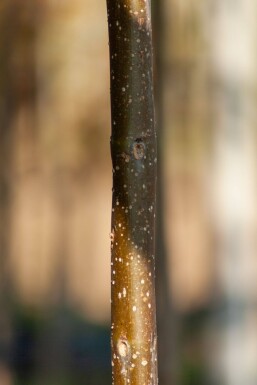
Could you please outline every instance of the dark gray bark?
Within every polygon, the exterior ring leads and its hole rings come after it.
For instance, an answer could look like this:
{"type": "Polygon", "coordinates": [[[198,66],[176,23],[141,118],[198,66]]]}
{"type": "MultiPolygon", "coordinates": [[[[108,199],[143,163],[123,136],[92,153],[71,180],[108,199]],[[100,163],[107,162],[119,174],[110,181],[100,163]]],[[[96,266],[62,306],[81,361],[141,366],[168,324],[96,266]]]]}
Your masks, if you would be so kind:
{"type": "Polygon", "coordinates": [[[177,365],[175,353],[176,345],[176,314],[172,307],[172,303],[169,290],[168,253],[166,246],[165,233],[165,218],[166,206],[164,196],[164,168],[165,132],[164,109],[165,66],[164,63],[165,49],[164,45],[165,41],[165,2],[162,0],[153,0],[152,5],[153,19],[154,61],[155,99],[155,105],[157,132],[157,148],[158,156],[157,173],[158,177],[157,192],[157,198],[156,237],[156,255],[158,255],[158,263],[156,266],[156,283],[157,289],[156,293],[157,301],[158,349],[158,365],[159,380],[162,385],[170,385],[176,382],[175,374],[177,365]]]}

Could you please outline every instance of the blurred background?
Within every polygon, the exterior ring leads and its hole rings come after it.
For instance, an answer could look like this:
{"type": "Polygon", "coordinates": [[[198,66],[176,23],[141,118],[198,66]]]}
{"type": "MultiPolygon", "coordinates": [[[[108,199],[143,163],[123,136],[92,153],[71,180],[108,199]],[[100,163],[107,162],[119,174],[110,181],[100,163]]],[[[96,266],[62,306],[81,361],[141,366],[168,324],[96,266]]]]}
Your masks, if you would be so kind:
{"type": "MultiPolygon", "coordinates": [[[[85,0],[1,0],[0,5],[0,385],[111,385],[109,336],[110,320],[110,223],[112,178],[109,146],[110,124],[108,33],[105,1],[85,0]]],[[[253,0],[153,0],[156,100],[159,140],[158,216],[156,261],[159,349],[159,372],[161,385],[257,385],[257,213],[256,209],[257,113],[257,49],[257,3],[253,0]]]]}

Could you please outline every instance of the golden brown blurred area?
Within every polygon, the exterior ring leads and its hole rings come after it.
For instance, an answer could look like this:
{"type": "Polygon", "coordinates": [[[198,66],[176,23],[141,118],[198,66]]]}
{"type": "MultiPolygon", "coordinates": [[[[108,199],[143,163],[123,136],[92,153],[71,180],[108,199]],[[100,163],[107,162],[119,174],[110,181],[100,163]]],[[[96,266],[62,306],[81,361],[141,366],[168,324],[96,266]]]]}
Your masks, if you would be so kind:
{"type": "Polygon", "coordinates": [[[7,1],[1,7],[2,24],[1,44],[9,53],[1,60],[5,70],[2,82],[2,99],[9,93],[9,100],[4,101],[11,110],[7,127],[2,126],[3,131],[8,130],[5,146],[9,146],[7,158],[1,166],[10,168],[8,175],[8,189],[11,210],[8,258],[9,271],[20,299],[34,305],[57,301],[59,295],[64,295],[80,309],[100,320],[107,319],[109,312],[109,242],[111,183],[111,166],[109,152],[110,120],[109,104],[108,41],[105,4],[100,7],[93,1],[57,2],[7,1]],[[7,19],[9,14],[13,15],[13,22],[7,19]]]}
{"type": "MultiPolygon", "coordinates": [[[[109,245],[111,182],[111,165],[109,149],[110,123],[108,39],[105,4],[80,0],[72,2],[64,1],[47,1],[5,2],[2,9],[3,25],[2,44],[9,53],[3,61],[9,83],[3,81],[3,95],[7,88],[10,98],[9,102],[8,140],[8,185],[10,200],[9,256],[7,262],[13,282],[21,301],[35,305],[54,303],[63,295],[90,318],[97,320],[106,320],[109,316],[109,245]],[[15,23],[7,23],[7,15],[13,15],[15,23]]],[[[171,34],[171,40],[165,39],[165,65],[172,69],[165,72],[168,82],[165,88],[165,104],[166,128],[164,134],[168,141],[164,149],[166,169],[165,193],[168,210],[166,218],[169,253],[171,292],[175,305],[182,310],[207,301],[211,283],[210,243],[204,201],[204,188],[206,149],[206,122],[208,118],[207,77],[206,64],[202,54],[204,47],[204,32],[201,20],[201,7],[193,3],[189,6],[174,2],[167,6],[167,14],[171,13],[171,24],[167,23],[167,34],[171,34]]]]}

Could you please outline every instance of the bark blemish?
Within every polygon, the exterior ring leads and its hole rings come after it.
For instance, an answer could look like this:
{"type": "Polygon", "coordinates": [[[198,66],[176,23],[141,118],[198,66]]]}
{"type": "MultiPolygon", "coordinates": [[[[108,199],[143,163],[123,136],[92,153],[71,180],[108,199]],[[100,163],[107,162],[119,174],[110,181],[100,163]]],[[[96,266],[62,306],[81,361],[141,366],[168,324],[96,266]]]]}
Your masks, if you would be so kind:
{"type": "Polygon", "coordinates": [[[130,346],[127,340],[127,339],[122,338],[118,340],[117,345],[117,349],[118,355],[121,365],[121,375],[123,376],[125,383],[125,384],[130,382],[130,370],[129,372],[130,358],[131,354],[130,353],[130,346]]]}
{"type": "Polygon", "coordinates": [[[139,138],[138,140],[137,138],[133,146],[133,154],[135,158],[136,159],[138,160],[143,159],[143,158],[145,154],[145,144],[141,141],[143,140],[139,138]]]}
{"type": "Polygon", "coordinates": [[[130,350],[129,344],[127,340],[123,339],[119,339],[117,345],[117,350],[120,357],[124,359],[124,358],[128,357],[130,350]]]}

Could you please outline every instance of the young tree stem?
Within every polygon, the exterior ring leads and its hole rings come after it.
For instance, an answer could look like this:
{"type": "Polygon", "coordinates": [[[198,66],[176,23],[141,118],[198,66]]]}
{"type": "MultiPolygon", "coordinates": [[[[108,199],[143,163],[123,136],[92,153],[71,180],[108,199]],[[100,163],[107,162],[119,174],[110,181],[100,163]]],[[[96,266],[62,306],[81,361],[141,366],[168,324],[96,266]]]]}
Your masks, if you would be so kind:
{"type": "Polygon", "coordinates": [[[111,332],[113,385],[157,385],[156,319],[154,278],[155,248],[156,169],[157,160],[153,92],[151,8],[150,0],[107,0],[109,30],[110,52],[111,100],[112,125],[111,148],[113,167],[112,230],[111,235],[112,261],[111,279],[112,285],[111,299],[112,321],[111,332]]]}

